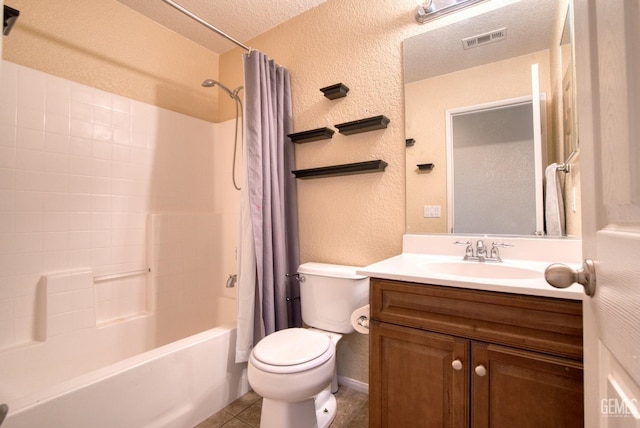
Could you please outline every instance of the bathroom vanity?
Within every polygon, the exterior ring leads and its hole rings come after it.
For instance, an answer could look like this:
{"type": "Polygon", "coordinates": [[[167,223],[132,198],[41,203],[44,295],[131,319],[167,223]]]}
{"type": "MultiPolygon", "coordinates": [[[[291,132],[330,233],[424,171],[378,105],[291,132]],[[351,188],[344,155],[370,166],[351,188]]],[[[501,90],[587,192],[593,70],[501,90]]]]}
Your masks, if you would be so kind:
{"type": "MultiPolygon", "coordinates": [[[[370,275],[370,427],[583,427],[582,299],[580,290],[557,290],[546,284],[535,278],[520,279],[506,269],[505,279],[496,274],[491,278],[446,275],[427,269],[435,255],[406,253],[358,271],[370,275]]],[[[483,274],[475,265],[469,264],[470,271],[483,274]]],[[[440,260],[431,266],[441,267],[445,263],[440,260]]],[[[457,259],[447,263],[457,264],[457,259]]]]}

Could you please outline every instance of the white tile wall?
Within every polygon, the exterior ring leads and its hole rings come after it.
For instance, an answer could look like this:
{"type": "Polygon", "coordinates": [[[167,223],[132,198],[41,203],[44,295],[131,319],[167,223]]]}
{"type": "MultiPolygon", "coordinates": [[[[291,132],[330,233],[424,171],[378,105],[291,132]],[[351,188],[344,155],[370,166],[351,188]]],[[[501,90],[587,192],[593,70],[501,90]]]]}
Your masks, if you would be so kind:
{"type": "Polygon", "coordinates": [[[160,342],[168,342],[197,332],[201,319],[215,319],[216,311],[213,305],[220,291],[221,251],[220,232],[222,227],[220,216],[212,214],[167,213],[163,214],[152,214],[149,218],[152,278],[155,285],[153,293],[153,302],[154,310],[159,318],[159,325],[164,326],[158,330],[163,336],[160,342]],[[174,320],[185,321],[179,325],[174,320]],[[194,313],[200,314],[194,317],[194,313]]]}
{"type": "MultiPolygon", "coordinates": [[[[0,349],[31,340],[35,337],[37,284],[43,274],[86,268],[90,268],[95,276],[149,267],[146,246],[146,217],[149,212],[211,212],[213,208],[213,124],[135,101],[8,62],[3,60],[0,81],[0,225],[0,349]]],[[[51,330],[58,332],[122,317],[148,308],[147,285],[143,277],[104,283],[94,289],[95,308],[88,307],[89,291],[66,296],[51,296],[51,330]]]]}
{"type": "Polygon", "coordinates": [[[96,319],[93,277],[92,271],[88,269],[79,269],[71,271],[48,275],[44,276],[44,282],[46,298],[46,312],[36,314],[36,316],[45,316],[45,323],[41,324],[46,330],[37,335],[39,339],[44,340],[60,335],[67,334],[77,330],[96,327],[96,319]]]}

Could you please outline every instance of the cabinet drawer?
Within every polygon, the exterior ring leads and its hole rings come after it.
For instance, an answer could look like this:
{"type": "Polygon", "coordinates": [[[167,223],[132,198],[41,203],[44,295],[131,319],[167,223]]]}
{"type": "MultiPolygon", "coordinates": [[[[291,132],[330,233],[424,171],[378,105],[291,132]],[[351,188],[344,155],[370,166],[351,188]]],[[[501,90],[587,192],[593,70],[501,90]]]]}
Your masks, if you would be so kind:
{"type": "Polygon", "coordinates": [[[478,340],[582,360],[582,307],[579,301],[484,291],[413,283],[372,278],[370,295],[371,316],[373,320],[418,328],[478,340]]]}

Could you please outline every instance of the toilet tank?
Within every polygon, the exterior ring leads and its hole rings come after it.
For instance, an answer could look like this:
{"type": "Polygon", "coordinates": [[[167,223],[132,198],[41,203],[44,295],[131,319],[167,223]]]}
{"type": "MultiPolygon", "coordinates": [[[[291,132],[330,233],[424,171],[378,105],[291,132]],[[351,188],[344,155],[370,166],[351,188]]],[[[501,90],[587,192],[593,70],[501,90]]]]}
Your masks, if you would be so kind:
{"type": "Polygon", "coordinates": [[[362,275],[356,274],[357,267],[351,266],[310,262],[299,265],[301,311],[303,322],[309,326],[337,333],[350,333],[354,331],[350,321],[351,314],[356,309],[369,303],[369,277],[362,275]]]}

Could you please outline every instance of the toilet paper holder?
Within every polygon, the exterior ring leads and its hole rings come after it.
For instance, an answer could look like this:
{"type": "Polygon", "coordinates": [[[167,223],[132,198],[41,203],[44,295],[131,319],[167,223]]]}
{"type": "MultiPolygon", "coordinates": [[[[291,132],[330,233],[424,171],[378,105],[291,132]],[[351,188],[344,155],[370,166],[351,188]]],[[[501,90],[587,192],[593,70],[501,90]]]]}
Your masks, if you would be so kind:
{"type": "Polygon", "coordinates": [[[361,315],[356,321],[358,325],[359,325],[365,328],[369,329],[369,318],[364,315],[361,315]]]}
{"type": "Polygon", "coordinates": [[[369,304],[355,310],[352,314],[350,318],[351,324],[355,331],[362,334],[369,334],[370,315],[369,304]]]}

